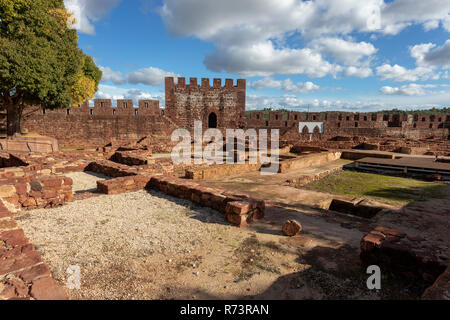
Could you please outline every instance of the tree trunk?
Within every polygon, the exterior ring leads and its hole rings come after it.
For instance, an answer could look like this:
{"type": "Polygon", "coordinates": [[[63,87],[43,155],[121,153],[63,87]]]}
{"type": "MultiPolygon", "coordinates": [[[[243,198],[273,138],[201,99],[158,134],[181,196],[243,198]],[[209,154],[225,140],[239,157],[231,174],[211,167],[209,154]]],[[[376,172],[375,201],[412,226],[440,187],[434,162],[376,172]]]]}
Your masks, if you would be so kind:
{"type": "Polygon", "coordinates": [[[17,133],[20,133],[20,129],[22,112],[22,107],[19,105],[10,105],[6,107],[7,111],[7,135],[8,137],[12,136],[17,133]]]}

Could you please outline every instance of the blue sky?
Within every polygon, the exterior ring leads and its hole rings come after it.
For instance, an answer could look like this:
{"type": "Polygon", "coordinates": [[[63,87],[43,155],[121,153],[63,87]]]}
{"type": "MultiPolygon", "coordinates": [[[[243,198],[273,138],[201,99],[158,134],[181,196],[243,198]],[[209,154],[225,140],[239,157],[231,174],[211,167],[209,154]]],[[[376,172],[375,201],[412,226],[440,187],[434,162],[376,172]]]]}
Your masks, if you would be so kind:
{"type": "Polygon", "coordinates": [[[397,0],[393,1],[373,0],[315,0],[311,1],[287,0],[65,0],[66,6],[76,16],[80,47],[93,57],[104,73],[96,98],[158,98],[164,107],[164,76],[170,76],[247,79],[247,109],[284,108],[301,111],[345,110],[361,112],[392,108],[411,109],[450,106],[450,0],[397,0]]]}

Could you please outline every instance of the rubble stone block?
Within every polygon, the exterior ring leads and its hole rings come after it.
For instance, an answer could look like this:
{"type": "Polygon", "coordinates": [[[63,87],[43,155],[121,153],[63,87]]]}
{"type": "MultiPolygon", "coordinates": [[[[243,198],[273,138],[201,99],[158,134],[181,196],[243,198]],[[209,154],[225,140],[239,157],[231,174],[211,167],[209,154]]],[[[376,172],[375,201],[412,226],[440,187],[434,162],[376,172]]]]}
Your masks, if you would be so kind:
{"type": "Polygon", "coordinates": [[[68,297],[63,287],[58,284],[53,278],[49,277],[43,277],[45,278],[40,278],[32,282],[30,293],[33,298],[40,300],[67,300],[68,297]]]}
{"type": "Polygon", "coordinates": [[[16,194],[16,188],[13,186],[3,185],[5,186],[0,186],[0,198],[7,198],[14,197],[16,194]]]}
{"type": "Polygon", "coordinates": [[[288,236],[294,236],[301,232],[302,231],[302,227],[300,223],[294,220],[288,220],[283,224],[282,229],[283,233],[288,236]]]}
{"type": "Polygon", "coordinates": [[[228,202],[226,206],[226,213],[233,213],[239,215],[247,214],[250,212],[251,208],[251,206],[249,202],[239,201],[235,201],[231,202],[228,202]]]}
{"type": "Polygon", "coordinates": [[[0,234],[0,240],[5,242],[8,246],[14,246],[23,245],[27,243],[28,243],[28,239],[25,237],[24,232],[22,229],[16,229],[14,230],[5,231],[1,233],[0,234]]]}
{"type": "Polygon", "coordinates": [[[225,216],[226,220],[231,223],[235,225],[240,227],[244,227],[247,226],[247,215],[242,215],[231,213],[227,213],[225,216]]]}

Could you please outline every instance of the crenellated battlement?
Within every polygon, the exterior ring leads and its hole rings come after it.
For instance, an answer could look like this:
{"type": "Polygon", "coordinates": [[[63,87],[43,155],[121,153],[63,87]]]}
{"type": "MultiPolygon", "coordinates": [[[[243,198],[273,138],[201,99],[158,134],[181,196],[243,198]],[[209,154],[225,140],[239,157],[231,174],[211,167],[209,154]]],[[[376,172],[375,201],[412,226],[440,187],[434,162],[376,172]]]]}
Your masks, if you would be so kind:
{"type": "Polygon", "coordinates": [[[135,116],[142,115],[161,115],[162,112],[159,106],[159,100],[139,100],[137,106],[134,105],[134,101],[131,99],[119,99],[114,101],[110,99],[93,99],[87,101],[82,104],[64,109],[48,110],[42,110],[43,115],[54,114],[66,114],[67,116],[76,115],[85,115],[96,116],[98,115],[105,116],[109,115],[113,116],[130,115],[134,114],[135,116]]]}
{"type": "Polygon", "coordinates": [[[225,79],[225,82],[222,86],[222,79],[218,78],[214,78],[212,82],[212,87],[211,84],[211,79],[207,78],[201,78],[201,82],[199,86],[198,82],[198,78],[193,77],[189,78],[189,84],[186,83],[186,78],[182,77],[178,77],[176,83],[174,77],[165,77],[165,84],[166,90],[175,88],[180,89],[198,89],[209,90],[212,88],[220,89],[218,88],[229,89],[235,88],[238,89],[246,89],[246,79],[237,79],[235,86],[233,79],[225,79]]]}

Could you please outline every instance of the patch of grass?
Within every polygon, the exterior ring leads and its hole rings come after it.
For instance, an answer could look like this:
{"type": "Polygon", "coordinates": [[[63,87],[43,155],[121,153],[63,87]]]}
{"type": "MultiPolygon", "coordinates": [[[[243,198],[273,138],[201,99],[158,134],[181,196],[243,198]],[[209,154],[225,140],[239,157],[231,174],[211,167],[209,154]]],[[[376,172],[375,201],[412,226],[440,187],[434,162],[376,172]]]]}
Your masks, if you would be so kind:
{"type": "Polygon", "coordinates": [[[384,202],[399,205],[404,205],[413,201],[419,201],[434,198],[441,199],[450,197],[450,187],[443,183],[433,182],[428,182],[420,180],[398,177],[387,176],[378,174],[366,173],[350,171],[342,171],[342,172],[330,175],[318,181],[316,181],[301,187],[303,188],[316,191],[360,197],[371,198],[384,202]]]}

